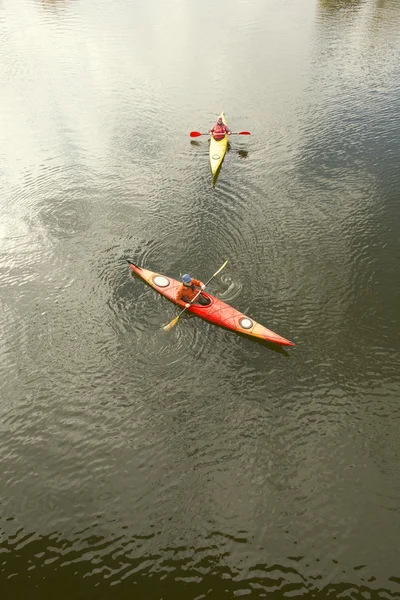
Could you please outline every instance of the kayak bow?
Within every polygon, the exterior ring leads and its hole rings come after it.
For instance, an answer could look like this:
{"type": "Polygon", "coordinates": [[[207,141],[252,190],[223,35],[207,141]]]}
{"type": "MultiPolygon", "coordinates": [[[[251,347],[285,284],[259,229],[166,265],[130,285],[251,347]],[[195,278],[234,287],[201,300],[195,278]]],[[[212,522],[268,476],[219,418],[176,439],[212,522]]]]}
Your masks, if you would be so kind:
{"type": "MultiPolygon", "coordinates": [[[[282,337],[253,320],[216,297],[209,294],[203,290],[202,294],[206,297],[210,299],[210,304],[204,306],[197,304],[191,304],[187,311],[201,318],[214,324],[234,331],[238,333],[244,334],[283,346],[294,347],[294,343],[282,337]]],[[[166,276],[140,267],[128,260],[128,263],[133,272],[159,293],[175,304],[182,308],[185,308],[185,302],[180,301],[176,301],[176,292],[181,282],[166,276]]]]}
{"type": "MultiPolygon", "coordinates": [[[[215,179],[222,164],[227,149],[228,139],[227,134],[222,140],[215,140],[213,135],[211,135],[209,150],[210,166],[213,179],[215,179]]],[[[226,121],[225,116],[223,111],[220,115],[222,119],[224,124],[226,125],[226,121]]]]}

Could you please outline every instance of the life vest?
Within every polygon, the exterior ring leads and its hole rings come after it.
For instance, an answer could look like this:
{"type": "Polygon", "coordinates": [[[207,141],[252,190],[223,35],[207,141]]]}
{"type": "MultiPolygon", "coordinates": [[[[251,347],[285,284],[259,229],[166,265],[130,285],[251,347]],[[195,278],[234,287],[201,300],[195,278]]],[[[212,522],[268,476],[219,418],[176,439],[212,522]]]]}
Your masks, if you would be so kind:
{"type": "Polygon", "coordinates": [[[185,286],[181,283],[177,291],[176,298],[178,300],[180,300],[191,303],[200,290],[199,289],[201,285],[200,281],[192,278],[191,284],[189,286],[185,286]],[[186,300],[183,299],[186,298],[186,300]]]}
{"type": "Polygon", "coordinates": [[[220,140],[224,138],[226,133],[228,129],[226,125],[222,123],[220,126],[217,122],[212,129],[212,131],[213,135],[216,140],[220,140]]]}

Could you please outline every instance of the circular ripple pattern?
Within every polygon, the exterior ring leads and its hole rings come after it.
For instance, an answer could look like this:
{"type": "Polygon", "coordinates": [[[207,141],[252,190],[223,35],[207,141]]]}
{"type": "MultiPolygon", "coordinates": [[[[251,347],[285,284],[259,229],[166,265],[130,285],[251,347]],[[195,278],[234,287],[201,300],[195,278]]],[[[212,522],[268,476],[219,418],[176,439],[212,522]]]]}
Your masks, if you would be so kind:
{"type": "Polygon", "coordinates": [[[326,1],[219,3],[105,2],[6,0],[0,6],[0,312],[0,514],[1,591],[4,598],[125,598],[184,599],[249,597],[398,598],[400,585],[398,559],[400,482],[399,407],[399,183],[400,29],[397,3],[326,1]],[[178,308],[131,274],[126,259],[175,279],[187,271],[204,282],[228,259],[227,267],[209,284],[209,292],[297,344],[293,351],[279,351],[185,314],[168,334],[161,327],[178,314],[178,308]],[[222,109],[232,131],[249,130],[252,136],[232,136],[215,188],[210,177],[208,136],[190,139],[189,131],[207,132],[222,109]],[[218,22],[218,35],[202,36],[218,22]]]}

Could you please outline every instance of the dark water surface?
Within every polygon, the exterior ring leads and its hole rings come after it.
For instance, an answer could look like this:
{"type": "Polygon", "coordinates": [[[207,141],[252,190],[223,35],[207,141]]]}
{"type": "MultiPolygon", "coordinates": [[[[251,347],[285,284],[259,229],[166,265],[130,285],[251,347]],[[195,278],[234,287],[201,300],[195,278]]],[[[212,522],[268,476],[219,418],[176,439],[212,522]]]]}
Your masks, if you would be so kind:
{"type": "Polygon", "coordinates": [[[252,598],[400,598],[400,118],[400,0],[264,0],[178,1],[2,0],[0,12],[0,599],[218,599],[245,596],[252,598]],[[159,329],[177,313],[176,308],[130,275],[125,258],[174,277],[188,271],[204,281],[228,258],[226,270],[210,284],[212,292],[297,344],[290,352],[281,353],[196,319],[182,319],[169,335],[159,329]],[[234,136],[215,189],[210,184],[207,137],[190,144],[190,130],[206,131],[222,109],[233,131],[250,130],[252,137],[234,136]]]}

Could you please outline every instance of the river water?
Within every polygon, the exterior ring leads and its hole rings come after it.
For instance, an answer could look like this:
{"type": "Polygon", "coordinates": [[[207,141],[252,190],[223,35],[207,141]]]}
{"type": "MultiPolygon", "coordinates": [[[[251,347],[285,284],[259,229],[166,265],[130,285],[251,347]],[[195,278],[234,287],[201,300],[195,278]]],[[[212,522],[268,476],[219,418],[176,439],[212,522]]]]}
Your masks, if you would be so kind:
{"type": "Polygon", "coordinates": [[[0,599],[160,599],[287,598],[400,598],[400,281],[400,0],[262,0],[180,1],[1,0],[0,9],[0,460],[0,599]],[[177,278],[186,271],[205,282],[227,258],[227,268],[210,284],[210,291],[297,345],[282,353],[194,318],[183,318],[169,334],[160,328],[178,313],[175,307],[131,275],[125,259],[177,278]],[[249,130],[252,136],[233,136],[215,188],[211,187],[207,137],[189,138],[190,130],[207,131],[223,109],[232,131],[249,130]]]}

